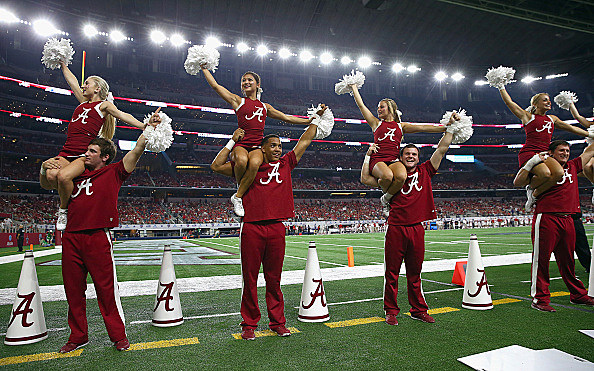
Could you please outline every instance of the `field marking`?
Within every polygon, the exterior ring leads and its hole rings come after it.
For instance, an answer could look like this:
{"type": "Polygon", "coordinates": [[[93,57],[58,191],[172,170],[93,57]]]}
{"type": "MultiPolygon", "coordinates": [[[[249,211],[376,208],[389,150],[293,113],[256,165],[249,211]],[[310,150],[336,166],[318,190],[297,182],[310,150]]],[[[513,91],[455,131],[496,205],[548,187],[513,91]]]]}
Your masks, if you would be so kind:
{"type": "MultiPolygon", "coordinates": [[[[460,311],[460,309],[459,308],[447,307],[443,307],[439,308],[429,309],[428,312],[429,315],[440,314],[453,312],[460,311]]],[[[412,313],[408,312],[404,314],[410,316],[412,315],[410,314],[412,313]]]]}
{"type": "MultiPolygon", "coordinates": [[[[348,247],[353,247],[371,249],[384,249],[384,247],[368,246],[355,245],[351,244],[345,245],[340,244],[324,243],[316,243],[316,247],[318,245],[325,246],[329,246],[348,247]]],[[[287,243],[300,244],[304,244],[304,242],[296,241],[287,241],[287,243]]]]}
{"type": "Polygon", "coordinates": [[[362,318],[342,321],[325,323],[323,324],[330,328],[339,328],[357,325],[373,323],[382,322],[386,321],[385,320],[384,318],[376,317],[371,317],[367,318],[362,318]]]}
{"type": "MultiPolygon", "coordinates": [[[[188,317],[184,317],[184,320],[200,319],[207,318],[223,317],[230,316],[240,315],[240,312],[234,312],[232,313],[224,313],[208,315],[192,316],[188,317]]],[[[130,322],[130,326],[131,325],[137,324],[152,323],[152,320],[136,320],[138,321],[134,321],[130,322]]]]}
{"type": "MultiPolygon", "coordinates": [[[[62,253],[62,249],[60,246],[59,248],[55,248],[46,250],[38,251],[33,250],[34,256],[34,258],[37,258],[62,253]]],[[[24,253],[22,254],[18,254],[1,257],[0,258],[0,265],[14,262],[23,261],[24,257],[24,253]]]]}
{"type": "Polygon", "coordinates": [[[81,355],[84,349],[79,349],[74,351],[67,353],[62,354],[57,352],[33,354],[29,355],[8,357],[0,359],[0,366],[24,363],[29,362],[42,361],[46,360],[62,358],[77,357],[81,355]]]}
{"type": "Polygon", "coordinates": [[[562,291],[558,291],[560,292],[552,292],[550,293],[550,297],[553,297],[566,296],[571,294],[568,292],[562,291]]]}
{"type": "Polygon", "coordinates": [[[492,303],[493,305],[508,304],[508,303],[521,302],[522,300],[511,298],[505,298],[501,299],[493,300],[492,303]]]}
{"type": "MultiPolygon", "coordinates": [[[[256,338],[257,337],[275,336],[279,335],[275,332],[267,329],[268,330],[256,331],[254,333],[256,338]]],[[[294,333],[300,333],[300,332],[297,328],[293,327],[288,327],[287,329],[291,331],[292,335],[294,333]]],[[[242,340],[241,333],[235,333],[231,335],[236,339],[239,340],[242,340]]]]}
{"type": "Polygon", "coordinates": [[[194,337],[192,338],[187,338],[166,340],[156,341],[152,342],[138,343],[131,344],[128,351],[133,351],[151,349],[160,348],[173,347],[187,345],[199,344],[198,338],[194,337]]]}
{"type": "MultiPolygon", "coordinates": [[[[561,277],[551,277],[553,278],[549,278],[549,280],[558,280],[563,278],[561,277]]],[[[519,281],[522,283],[531,283],[531,280],[525,280],[523,281],[519,281]]]]}

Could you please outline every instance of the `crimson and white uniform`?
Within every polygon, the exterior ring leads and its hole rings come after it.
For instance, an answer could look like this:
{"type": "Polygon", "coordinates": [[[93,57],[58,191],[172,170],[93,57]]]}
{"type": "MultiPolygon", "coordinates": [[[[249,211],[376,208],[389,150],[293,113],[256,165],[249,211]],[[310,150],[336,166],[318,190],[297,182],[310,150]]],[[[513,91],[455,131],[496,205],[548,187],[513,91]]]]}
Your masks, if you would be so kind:
{"type": "Polygon", "coordinates": [[[527,123],[524,126],[526,137],[526,141],[519,153],[518,158],[520,168],[535,154],[548,150],[549,144],[551,143],[552,135],[554,128],[554,121],[550,116],[533,114],[531,120],[527,123]]]}
{"type": "Polygon", "coordinates": [[[80,157],[86,152],[89,144],[93,139],[97,137],[104,122],[104,116],[99,108],[103,101],[85,102],[80,104],[74,111],[71,121],[68,126],[66,142],[58,155],[67,158],[80,157]]]}
{"type": "Polygon", "coordinates": [[[86,298],[85,294],[87,274],[90,273],[96,290],[100,309],[111,341],[115,342],[126,338],[123,312],[119,296],[115,266],[109,229],[118,226],[117,198],[121,185],[130,176],[121,161],[93,171],[86,170],[82,175],[74,180],[75,185],[68,208],[68,220],[66,230],[63,235],[62,270],[64,286],[68,303],[68,323],[71,330],[69,341],[79,344],[84,343],[88,340],[88,332],[86,316],[86,298]]]}
{"type": "Polygon", "coordinates": [[[369,172],[371,174],[374,167],[378,162],[393,162],[399,160],[400,144],[403,136],[402,127],[400,123],[393,121],[381,121],[374,132],[374,142],[379,148],[376,153],[372,153],[370,157],[369,172]]]}
{"type": "Polygon", "coordinates": [[[267,117],[267,109],[265,104],[259,100],[253,100],[249,98],[242,98],[241,103],[236,110],[236,114],[238,121],[238,126],[246,132],[242,140],[235,145],[243,147],[247,149],[251,149],[259,147],[262,141],[266,117],[267,117]]]}
{"type": "Polygon", "coordinates": [[[400,310],[397,304],[398,282],[399,273],[403,259],[405,263],[409,302],[411,306],[410,314],[426,313],[428,309],[422,290],[421,279],[421,272],[425,249],[424,242],[424,229],[421,222],[437,218],[436,216],[432,190],[431,179],[437,172],[429,160],[417,166],[414,171],[407,174],[407,178],[401,190],[392,199],[390,204],[391,208],[388,219],[388,228],[385,239],[385,272],[384,309],[387,314],[397,315],[400,310]]]}
{"type": "Polygon", "coordinates": [[[284,302],[280,284],[285,248],[285,227],[282,221],[294,216],[294,205],[291,172],[297,165],[297,160],[294,152],[290,151],[276,162],[264,163],[260,166],[254,181],[243,198],[245,213],[240,234],[240,246],[243,282],[243,288],[241,306],[242,326],[255,329],[261,316],[258,304],[257,293],[257,280],[260,267],[262,264],[266,285],[266,299],[270,328],[275,328],[286,323],[284,312],[284,302]]]}
{"type": "Polygon", "coordinates": [[[550,304],[549,279],[549,264],[551,253],[555,253],[555,258],[562,278],[570,292],[570,299],[577,302],[587,296],[587,291],[581,281],[575,277],[575,266],[574,253],[576,237],[573,222],[572,214],[580,212],[578,184],[577,176],[582,170],[582,158],[578,157],[567,162],[564,167],[564,177],[554,186],[538,197],[532,224],[532,237],[533,247],[531,283],[531,295],[535,304],[550,304]]]}

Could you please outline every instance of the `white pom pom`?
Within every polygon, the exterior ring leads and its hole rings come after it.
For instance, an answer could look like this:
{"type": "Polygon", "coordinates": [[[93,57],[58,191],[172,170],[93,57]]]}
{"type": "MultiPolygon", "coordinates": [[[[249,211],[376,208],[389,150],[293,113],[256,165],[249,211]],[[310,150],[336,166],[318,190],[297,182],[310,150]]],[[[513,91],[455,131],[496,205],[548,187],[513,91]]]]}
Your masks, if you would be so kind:
{"type": "MultiPolygon", "coordinates": [[[[457,112],[460,117],[460,120],[456,121],[451,125],[454,130],[453,135],[452,144],[458,144],[466,142],[473,134],[473,130],[472,125],[473,121],[471,116],[466,115],[466,111],[462,109],[457,112]]],[[[440,119],[440,123],[445,125],[449,122],[450,118],[454,111],[446,111],[441,120],[440,119]]]]}
{"type": "Polygon", "coordinates": [[[207,69],[214,72],[219,63],[220,53],[215,48],[209,47],[205,45],[194,45],[188,49],[188,54],[184,66],[187,73],[191,75],[196,75],[200,73],[202,64],[207,69]]]}
{"type": "Polygon", "coordinates": [[[351,74],[343,76],[342,80],[335,84],[335,90],[336,94],[340,95],[348,93],[352,95],[352,92],[349,85],[356,85],[357,89],[360,89],[364,83],[365,77],[363,73],[358,71],[351,70],[351,74]]]}
{"type": "Polygon", "coordinates": [[[162,112],[158,112],[162,121],[155,127],[148,125],[150,117],[149,115],[144,118],[144,122],[147,126],[143,133],[146,139],[146,150],[153,152],[162,152],[169,148],[173,141],[173,131],[171,125],[171,118],[162,112]]]}
{"type": "MultiPolygon", "coordinates": [[[[590,136],[594,137],[594,125],[590,125],[587,130],[590,136]]],[[[586,142],[589,146],[590,145],[593,143],[594,143],[594,139],[589,137],[586,137],[586,142]]]]}
{"type": "Polygon", "coordinates": [[[560,108],[568,110],[570,109],[570,104],[575,103],[579,100],[578,99],[575,93],[568,91],[561,91],[554,99],[555,102],[560,108]]]}
{"type": "Polygon", "coordinates": [[[314,139],[323,139],[327,137],[331,134],[334,124],[334,117],[332,111],[328,107],[320,117],[316,112],[322,109],[321,103],[316,107],[307,108],[308,117],[310,118],[314,117],[311,123],[317,126],[317,131],[314,139]]]}
{"type": "Polygon", "coordinates": [[[60,39],[59,41],[55,38],[50,38],[45,44],[43,49],[41,61],[45,66],[46,68],[53,69],[57,69],[61,67],[61,62],[63,62],[67,65],[71,64],[73,56],[75,52],[71,44],[69,39],[60,39]]]}
{"type": "Polygon", "coordinates": [[[490,86],[495,87],[499,89],[503,88],[507,84],[509,84],[513,80],[515,72],[516,72],[513,68],[500,66],[496,68],[490,68],[485,76],[490,86]]]}

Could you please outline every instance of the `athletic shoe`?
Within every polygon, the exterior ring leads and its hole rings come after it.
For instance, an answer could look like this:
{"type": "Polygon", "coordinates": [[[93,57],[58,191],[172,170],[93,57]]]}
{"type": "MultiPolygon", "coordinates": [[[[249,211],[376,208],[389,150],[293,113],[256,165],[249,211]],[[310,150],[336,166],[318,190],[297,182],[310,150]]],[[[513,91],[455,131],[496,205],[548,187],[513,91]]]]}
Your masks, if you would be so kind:
{"type": "Polygon", "coordinates": [[[570,300],[571,305],[572,304],[583,305],[594,306],[594,298],[589,296],[585,296],[584,298],[577,300],[570,300]]]}
{"type": "Polygon", "coordinates": [[[127,338],[125,338],[121,340],[114,343],[115,348],[119,351],[129,350],[130,344],[127,338]]]}
{"type": "Polygon", "coordinates": [[[435,319],[427,313],[425,312],[421,312],[423,313],[418,313],[412,314],[411,312],[411,318],[422,321],[426,323],[435,323],[435,319]]]}
{"type": "Polygon", "coordinates": [[[398,322],[395,314],[387,314],[386,317],[385,322],[389,325],[398,325],[398,322]]]}
{"type": "Polygon", "coordinates": [[[385,201],[383,196],[379,198],[382,206],[382,212],[383,216],[387,218],[389,217],[390,207],[390,203],[389,201],[385,201]]]}
{"type": "Polygon", "coordinates": [[[57,213],[56,216],[57,216],[56,229],[59,231],[63,231],[66,229],[67,221],[67,209],[62,209],[60,208],[57,213]]]}
{"type": "Polygon", "coordinates": [[[290,336],[291,334],[290,330],[289,330],[283,325],[273,328],[270,329],[275,332],[280,336],[283,337],[290,336]]]}
{"type": "Polygon", "coordinates": [[[554,308],[547,304],[539,304],[533,303],[532,302],[531,307],[540,311],[551,312],[556,312],[556,310],[554,308]]]}
{"type": "Polygon", "coordinates": [[[231,197],[231,201],[233,205],[233,209],[236,216],[243,217],[245,214],[241,198],[236,197],[236,193],[231,197]]]}
{"type": "Polygon", "coordinates": [[[254,329],[245,327],[246,328],[243,328],[241,335],[242,339],[247,340],[255,340],[255,338],[254,329]]]}
{"type": "Polygon", "coordinates": [[[80,348],[88,344],[88,341],[83,343],[79,344],[72,342],[68,341],[64,346],[63,345],[59,351],[59,353],[68,353],[80,348]]]}
{"type": "Polygon", "coordinates": [[[536,204],[536,199],[533,195],[534,190],[528,185],[526,186],[527,200],[525,206],[525,210],[530,213],[533,212],[535,204],[536,204]]]}

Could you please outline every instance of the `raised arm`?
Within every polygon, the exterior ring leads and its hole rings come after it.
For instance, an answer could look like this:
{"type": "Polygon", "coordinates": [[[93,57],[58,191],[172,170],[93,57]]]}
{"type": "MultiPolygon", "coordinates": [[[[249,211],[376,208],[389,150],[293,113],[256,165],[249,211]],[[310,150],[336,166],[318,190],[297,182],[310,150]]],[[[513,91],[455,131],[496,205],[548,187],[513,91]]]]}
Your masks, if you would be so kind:
{"type": "MultiPolygon", "coordinates": [[[[435,151],[432,155],[430,159],[432,166],[437,170],[439,167],[443,158],[448,150],[453,138],[453,134],[451,130],[446,130],[445,134],[441,138],[435,151]]],[[[453,124],[455,121],[460,119],[459,115],[454,112],[451,116],[449,121],[449,125],[453,124]]]]}
{"type": "MultiPolygon", "coordinates": [[[[130,114],[124,112],[119,110],[114,104],[108,101],[106,101],[101,104],[100,109],[102,112],[110,114],[115,118],[128,124],[139,128],[143,130],[146,126],[144,123],[139,121],[130,114]]],[[[148,123],[153,126],[157,126],[156,125],[154,118],[159,116],[152,115],[148,123]]],[[[161,108],[159,107],[156,112],[157,114],[161,108]]]]}
{"type": "Polygon", "coordinates": [[[238,108],[241,103],[241,98],[237,95],[232,93],[223,86],[218,84],[214,77],[207,68],[202,67],[202,71],[208,83],[219,96],[224,100],[231,105],[234,110],[238,108]]]}
{"type": "Polygon", "coordinates": [[[568,124],[561,120],[556,116],[551,115],[552,120],[553,118],[555,128],[567,131],[580,136],[585,137],[589,137],[590,135],[587,131],[578,127],[568,124]]]}
{"type": "MultiPolygon", "coordinates": [[[[584,150],[580,156],[582,160],[582,168],[586,168],[587,165],[594,156],[594,141],[593,143],[587,146],[584,150]]],[[[583,171],[587,174],[584,175],[590,175],[583,171]]]]}
{"type": "Polygon", "coordinates": [[[308,119],[296,117],[297,116],[288,115],[274,108],[269,104],[265,103],[267,110],[267,117],[274,119],[281,120],[285,122],[293,124],[308,125],[312,122],[313,118],[308,119]]]}
{"type": "Polygon", "coordinates": [[[146,139],[142,133],[138,139],[135,147],[130,151],[126,154],[122,160],[125,169],[129,174],[135,169],[136,165],[143,153],[145,149],[146,145],[146,139]]]}
{"type": "Polygon", "coordinates": [[[574,118],[575,119],[583,126],[587,128],[588,128],[594,123],[590,121],[589,121],[584,117],[579,114],[579,112],[575,106],[573,102],[570,105],[570,112],[574,118]]]}
{"type": "Polygon", "coordinates": [[[415,133],[419,132],[436,133],[441,133],[446,131],[446,126],[442,125],[435,125],[417,124],[403,123],[402,126],[403,133],[415,133]]]}
{"type": "Polygon", "coordinates": [[[371,154],[377,152],[378,148],[377,144],[373,143],[370,146],[367,152],[361,169],[360,180],[362,184],[372,187],[379,187],[378,179],[374,177],[370,174],[369,169],[370,158],[371,154]]]}
{"type": "Polygon", "coordinates": [[[231,164],[228,160],[229,155],[235,143],[240,141],[243,137],[245,133],[243,129],[238,128],[235,131],[230,141],[219,152],[213,161],[210,166],[213,171],[226,176],[233,177],[233,170],[231,164]]]}
{"type": "Polygon", "coordinates": [[[352,89],[354,99],[364,118],[374,132],[379,124],[379,121],[365,105],[360,94],[356,85],[350,85],[351,91],[352,89]]]}
{"type": "Polygon", "coordinates": [[[516,103],[512,99],[508,92],[507,92],[505,88],[501,88],[499,91],[502,98],[504,102],[512,113],[517,117],[524,123],[528,122],[530,119],[532,114],[528,112],[522,108],[516,103]]]}
{"type": "Polygon", "coordinates": [[[82,90],[78,81],[74,74],[70,70],[64,62],[61,62],[61,69],[66,81],[70,87],[79,103],[82,103],[86,101],[83,95],[82,90]]]}

